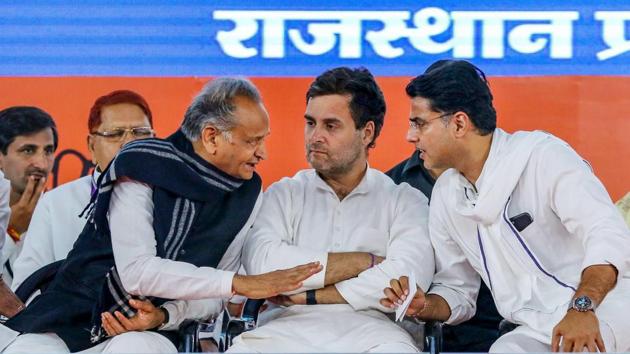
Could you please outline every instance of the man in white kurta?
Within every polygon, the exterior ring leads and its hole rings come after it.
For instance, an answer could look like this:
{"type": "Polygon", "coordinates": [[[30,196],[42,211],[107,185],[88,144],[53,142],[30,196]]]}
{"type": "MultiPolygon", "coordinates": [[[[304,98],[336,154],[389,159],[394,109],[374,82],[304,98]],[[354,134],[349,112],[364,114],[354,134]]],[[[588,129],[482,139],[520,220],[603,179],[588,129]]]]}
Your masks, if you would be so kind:
{"type": "Polygon", "coordinates": [[[91,195],[96,192],[97,182],[101,171],[105,169],[123,145],[132,140],[152,137],[152,115],[149,105],[143,97],[135,92],[127,90],[116,90],[96,99],[90,110],[87,123],[89,132],[88,137],[88,149],[95,167],[93,173],[62,185],[44,194],[35,209],[28,230],[28,235],[23,242],[22,250],[13,265],[14,278],[11,286],[15,290],[29,276],[43,266],[65,258],[85,225],[86,217],[80,215],[90,201],[91,195]],[[122,129],[137,129],[121,134],[115,134],[122,129]]]}
{"type": "MultiPolygon", "coordinates": [[[[172,330],[185,316],[192,318],[217,310],[216,302],[210,303],[207,299],[227,298],[235,293],[254,298],[274,296],[280,292],[296,289],[303,280],[321,269],[321,265],[313,264],[256,276],[243,276],[234,274],[239,267],[242,242],[261,205],[260,180],[255,173],[255,166],[266,157],[264,141],[269,131],[268,117],[256,88],[246,79],[223,78],[212,81],[195,99],[186,115],[182,128],[166,140],[137,141],[126,146],[126,158],[131,150],[146,155],[137,158],[146,161],[158,156],[164,165],[153,167],[174,170],[167,162],[176,161],[179,172],[185,171],[186,178],[204,182],[185,192],[206,196],[213,191],[210,187],[235,189],[251,180],[253,184],[248,186],[248,205],[232,203],[231,209],[240,208],[245,212],[219,221],[228,223],[234,221],[243,227],[233,228],[234,234],[224,232],[231,241],[220,246],[226,248],[219,256],[217,267],[196,266],[191,262],[169,259],[157,255],[167,247],[157,241],[158,232],[171,232],[167,240],[177,256],[198,255],[206,259],[218,256],[205,254],[208,247],[194,248],[192,237],[205,236],[204,242],[213,243],[219,237],[210,237],[202,227],[196,228],[192,223],[217,221],[202,217],[213,212],[214,208],[197,209],[188,199],[165,199],[173,204],[173,218],[154,218],[157,209],[166,202],[155,195],[162,192],[157,186],[113,172],[113,162],[105,177],[119,176],[114,188],[106,178],[99,188],[99,196],[113,190],[100,216],[107,217],[111,241],[86,234],[87,227],[78,239],[52,285],[25,309],[6,324],[10,327],[28,328],[20,335],[14,331],[0,346],[8,345],[4,352],[68,352],[71,344],[88,352],[176,352],[176,348],[165,335],[154,331],[137,332],[141,329],[172,330]],[[118,284],[128,294],[190,300],[186,303],[166,302],[163,306],[170,313],[169,305],[179,316],[171,317],[158,310],[159,317],[152,316],[152,325],[108,338],[99,326],[92,334],[72,329],[89,324],[94,290],[87,295],[74,293],[73,283],[68,283],[62,272],[80,261],[93,250],[95,254],[79,268],[102,266],[95,257],[103,258],[102,253],[111,254],[110,262],[120,271],[118,284]],[[41,330],[43,320],[33,324],[20,322],[25,316],[30,316],[29,309],[39,318],[44,311],[53,330],[41,330]],[[78,311],[89,316],[64,317],[67,311],[78,311]],[[76,310],[78,297],[89,297],[88,302],[81,302],[82,309],[76,310]],[[98,345],[90,345],[95,336],[102,338],[98,345]],[[60,322],[73,331],[59,331],[60,322]],[[171,226],[155,231],[160,222],[171,226]],[[256,140],[252,150],[245,141],[256,140]],[[62,315],[57,308],[67,306],[62,315]],[[84,322],[77,325],[77,318],[84,322]],[[186,239],[188,231],[193,235],[186,239]]],[[[171,185],[169,180],[159,180],[165,173],[153,172],[154,180],[170,187],[178,183],[188,188],[192,183],[175,179],[171,185]]],[[[137,163],[129,163],[136,172],[142,175],[142,167],[137,163]]],[[[84,272],[82,277],[100,279],[101,275],[84,272]]],[[[142,325],[137,313],[129,321],[142,325]]],[[[109,283],[102,291],[112,290],[113,286],[109,283]]],[[[106,318],[102,316],[99,325],[105,326],[106,318]]],[[[125,127],[123,136],[133,130],[125,127]]],[[[218,201],[226,205],[227,196],[218,201]]]]}
{"type": "MultiPolygon", "coordinates": [[[[630,259],[630,233],[603,186],[587,163],[563,141],[545,132],[518,132],[510,135],[497,127],[491,95],[483,72],[465,61],[440,61],[408,84],[407,92],[411,99],[411,126],[407,137],[420,151],[427,167],[452,167],[439,178],[433,190],[429,227],[436,257],[436,275],[427,296],[420,291],[408,312],[424,319],[438,319],[457,324],[472,317],[480,278],[489,286],[500,314],[519,327],[497,339],[490,352],[604,351],[630,351],[630,280],[628,271],[630,259]],[[464,102],[462,97],[472,97],[464,102]]],[[[386,290],[390,302],[396,299],[404,279],[392,281],[392,287],[386,290]]]]}
{"type": "Polygon", "coordinates": [[[14,277],[11,286],[14,290],[18,288],[26,278],[43,266],[65,258],[85,225],[86,219],[79,216],[82,210],[89,204],[91,191],[96,185],[96,180],[99,174],[95,171],[94,173],[62,185],[44,194],[40,199],[34,211],[28,231],[28,235],[23,242],[22,251],[13,264],[14,277]]]}
{"type": "Polygon", "coordinates": [[[410,335],[392,321],[385,313],[393,311],[378,304],[384,288],[392,275],[407,275],[413,272],[421,288],[426,289],[431,280],[434,268],[433,255],[427,233],[427,200],[422,194],[405,183],[398,186],[386,175],[367,166],[367,149],[374,141],[383,122],[384,104],[380,90],[367,70],[340,68],[328,71],[316,79],[309,90],[306,117],[305,139],[309,163],[315,168],[301,171],[291,178],[285,178],[269,187],[261,210],[244,245],[243,263],[248,274],[256,274],[316,260],[325,266],[325,271],[306,280],[299,294],[292,295],[289,302],[265,313],[262,326],[237,338],[231,352],[413,352],[419,350],[410,335]],[[354,267],[363,255],[368,255],[365,265],[339,279],[332,280],[334,273],[354,267]],[[363,113],[352,115],[349,110],[355,101],[368,102],[375,106],[363,113]],[[361,82],[367,89],[357,92],[347,84],[361,82]]]}
{"type": "Polygon", "coordinates": [[[37,107],[19,106],[13,106],[0,111],[0,166],[6,179],[11,182],[10,202],[11,214],[9,222],[4,235],[5,241],[0,262],[3,267],[3,276],[5,284],[11,284],[13,275],[13,265],[21,250],[25,233],[37,203],[45,188],[46,182],[54,163],[54,154],[58,145],[58,137],[55,123],[49,114],[37,107]]]}

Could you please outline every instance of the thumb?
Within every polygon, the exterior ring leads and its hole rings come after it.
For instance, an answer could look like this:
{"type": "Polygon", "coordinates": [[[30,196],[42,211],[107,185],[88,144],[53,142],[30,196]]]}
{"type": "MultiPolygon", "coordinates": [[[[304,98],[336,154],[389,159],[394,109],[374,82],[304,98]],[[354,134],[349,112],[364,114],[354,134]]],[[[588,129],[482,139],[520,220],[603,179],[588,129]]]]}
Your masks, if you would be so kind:
{"type": "Polygon", "coordinates": [[[135,309],[143,311],[150,312],[154,311],[155,307],[149,300],[137,300],[134,299],[130,300],[130,305],[135,309]]]}

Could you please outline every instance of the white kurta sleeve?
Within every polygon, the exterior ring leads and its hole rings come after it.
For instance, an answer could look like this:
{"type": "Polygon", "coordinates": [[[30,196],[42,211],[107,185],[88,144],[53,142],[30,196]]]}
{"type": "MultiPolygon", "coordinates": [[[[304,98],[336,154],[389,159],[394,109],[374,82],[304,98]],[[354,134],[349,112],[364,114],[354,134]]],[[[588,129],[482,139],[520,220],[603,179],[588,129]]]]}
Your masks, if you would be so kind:
{"type": "MultiPolygon", "coordinates": [[[[4,178],[4,174],[0,170],[0,230],[7,230],[9,222],[11,209],[9,204],[10,200],[10,194],[11,188],[10,181],[4,178]]],[[[5,238],[0,236],[0,251],[4,244],[5,238]]]]}
{"type": "Polygon", "coordinates": [[[116,184],[113,190],[108,214],[114,256],[116,265],[124,287],[130,294],[187,300],[213,298],[229,298],[232,294],[232,279],[234,275],[234,271],[225,271],[209,267],[197,267],[189,263],[169,260],[157,257],[155,234],[152,226],[153,218],[153,212],[152,189],[147,185],[134,181],[124,181],[116,184]]]}
{"type": "MultiPolygon", "coordinates": [[[[294,206],[291,189],[292,187],[290,179],[283,179],[269,187],[265,194],[263,205],[246,239],[243,249],[242,261],[247,274],[259,274],[281,269],[289,268],[310,262],[319,261],[326,268],[328,253],[293,245],[293,224],[292,215],[294,206]]],[[[303,281],[303,286],[299,291],[324,287],[325,271],[322,271],[303,281]]]]}
{"type": "Polygon", "coordinates": [[[27,278],[42,267],[55,261],[53,242],[54,243],[52,225],[53,222],[51,214],[51,201],[45,193],[38,202],[33,213],[27,232],[24,236],[22,250],[13,265],[14,278],[11,286],[13,290],[17,289],[22,283],[27,278]]]}
{"type": "Polygon", "coordinates": [[[336,288],[347,302],[356,310],[362,310],[370,308],[377,309],[384,312],[393,312],[393,310],[382,306],[379,301],[383,296],[383,289],[389,286],[391,279],[407,276],[413,271],[418,285],[426,292],[433,277],[435,267],[433,250],[430,242],[428,230],[428,210],[426,197],[405,183],[397,190],[398,196],[392,206],[394,215],[389,232],[389,239],[385,260],[381,263],[360,273],[357,277],[336,283],[336,288]]]}
{"type": "MultiPolygon", "coordinates": [[[[225,303],[223,299],[202,299],[200,300],[189,300],[169,301],[162,305],[169,313],[169,321],[159,328],[161,330],[174,330],[178,328],[184,320],[190,319],[201,320],[217,315],[223,310],[225,303]]],[[[239,232],[219,263],[217,268],[232,271],[237,271],[241,266],[240,259],[243,242],[262,205],[263,196],[261,191],[254,207],[253,211],[245,225],[239,232]]]]}
{"type": "Polygon", "coordinates": [[[473,317],[476,311],[476,302],[481,280],[479,275],[470,264],[460,247],[449,235],[444,219],[446,213],[439,188],[434,188],[431,201],[429,221],[429,227],[431,239],[435,254],[436,273],[434,276],[433,283],[428,293],[441,296],[448,304],[451,310],[451,315],[445,324],[457,324],[465,321],[473,317]]]}
{"type": "Polygon", "coordinates": [[[625,276],[630,268],[630,232],[622,217],[612,202],[605,188],[593,172],[588,164],[571,148],[561,143],[550,144],[540,156],[537,178],[540,183],[546,187],[546,191],[551,199],[551,208],[558,216],[569,233],[580,239],[586,252],[582,264],[582,270],[592,265],[610,264],[616,267],[619,279],[625,276]]]}
{"type": "Polygon", "coordinates": [[[222,299],[204,299],[200,300],[188,300],[170,301],[163,304],[162,307],[168,311],[169,315],[169,321],[157,329],[161,330],[177,330],[183,321],[188,319],[197,320],[205,320],[212,316],[220,313],[223,308],[224,302],[222,299]]]}

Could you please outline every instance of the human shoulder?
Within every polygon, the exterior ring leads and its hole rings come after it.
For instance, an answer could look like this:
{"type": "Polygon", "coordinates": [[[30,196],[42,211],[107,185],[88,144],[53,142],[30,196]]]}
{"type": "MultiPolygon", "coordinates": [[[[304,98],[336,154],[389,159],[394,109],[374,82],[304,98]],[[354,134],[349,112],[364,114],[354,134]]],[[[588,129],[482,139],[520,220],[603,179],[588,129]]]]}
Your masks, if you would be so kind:
{"type": "Polygon", "coordinates": [[[543,143],[537,145],[532,152],[528,168],[536,168],[538,173],[552,175],[556,172],[559,172],[568,169],[583,169],[588,172],[592,172],[592,168],[589,162],[581,157],[569,144],[559,138],[549,134],[550,138],[545,140],[543,143]]]}
{"type": "Polygon", "coordinates": [[[387,198],[394,198],[395,201],[400,202],[410,201],[415,202],[420,202],[424,204],[428,204],[428,201],[422,192],[413,187],[406,182],[403,182],[398,184],[386,174],[378,170],[370,168],[367,173],[371,173],[369,177],[373,180],[372,188],[374,188],[377,193],[381,193],[387,198]]]}
{"type": "Polygon", "coordinates": [[[296,192],[307,188],[307,186],[311,185],[317,176],[315,170],[311,169],[305,169],[297,172],[294,176],[290,177],[284,177],[270,185],[265,192],[265,197],[269,196],[287,194],[291,194],[296,192]]]}
{"type": "Polygon", "coordinates": [[[57,198],[64,198],[71,194],[77,194],[75,193],[85,194],[89,197],[90,188],[92,183],[92,175],[87,175],[68,182],[58,186],[44,193],[39,203],[50,200],[51,201],[57,198]]]}

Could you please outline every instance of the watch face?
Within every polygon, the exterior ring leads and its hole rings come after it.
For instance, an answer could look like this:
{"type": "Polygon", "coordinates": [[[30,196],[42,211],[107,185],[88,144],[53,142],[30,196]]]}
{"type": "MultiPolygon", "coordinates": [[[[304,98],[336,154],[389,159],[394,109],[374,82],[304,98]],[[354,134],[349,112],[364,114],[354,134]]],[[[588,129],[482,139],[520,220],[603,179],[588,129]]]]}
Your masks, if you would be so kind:
{"type": "Polygon", "coordinates": [[[574,305],[573,307],[578,311],[587,311],[591,309],[592,307],[592,302],[590,298],[586,296],[580,296],[574,300],[574,305]]]}

